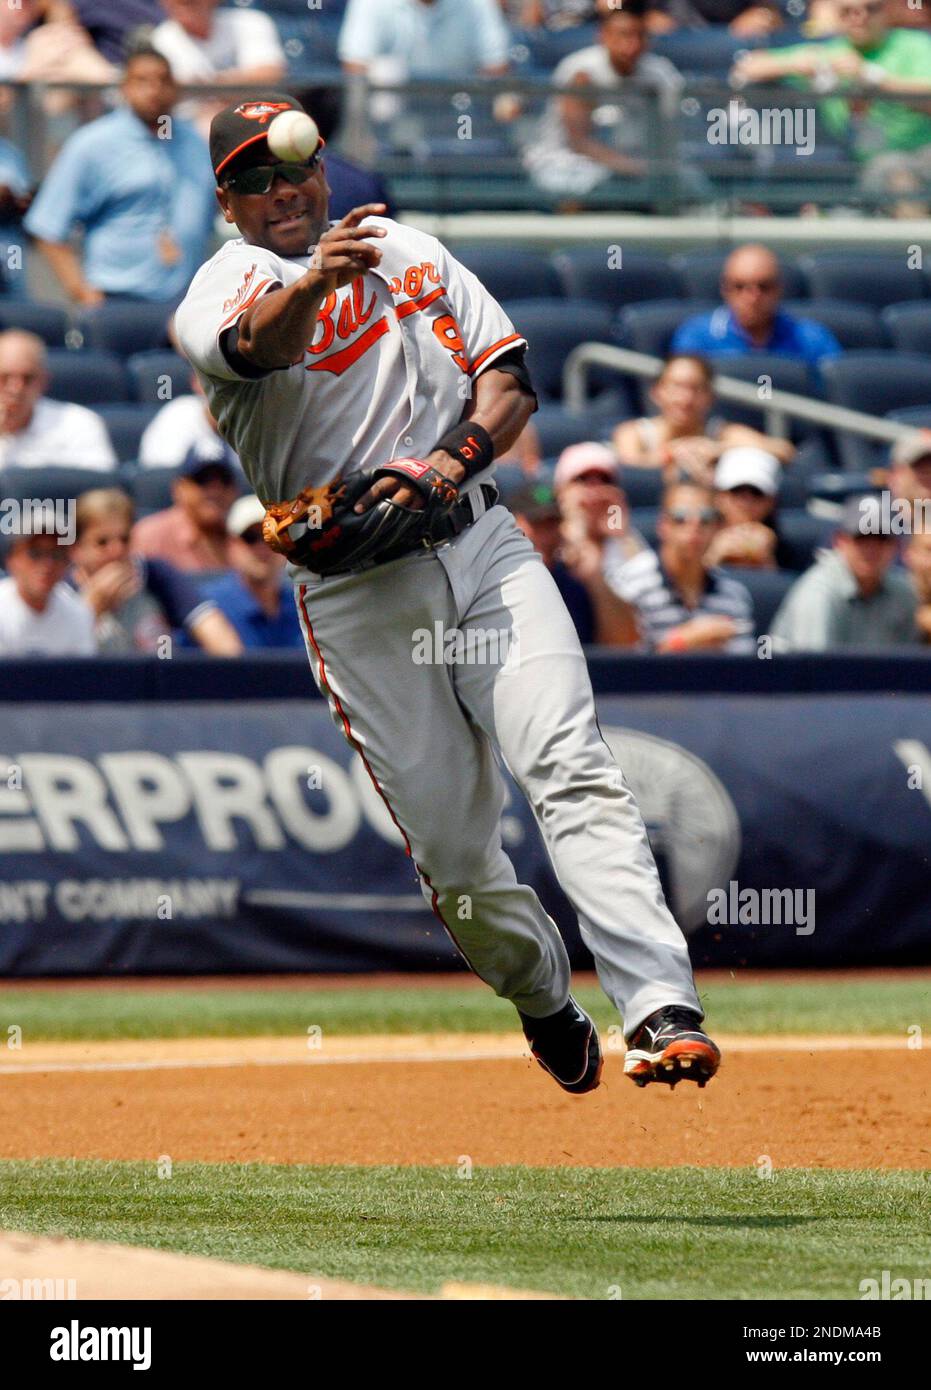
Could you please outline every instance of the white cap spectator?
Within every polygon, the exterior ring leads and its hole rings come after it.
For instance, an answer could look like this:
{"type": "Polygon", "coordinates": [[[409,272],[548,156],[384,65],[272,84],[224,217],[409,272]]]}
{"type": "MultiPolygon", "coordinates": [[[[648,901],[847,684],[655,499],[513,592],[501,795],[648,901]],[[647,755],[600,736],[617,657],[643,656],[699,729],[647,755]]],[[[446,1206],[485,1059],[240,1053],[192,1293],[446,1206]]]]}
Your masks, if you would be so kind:
{"type": "Polygon", "coordinates": [[[781,469],[778,459],[764,450],[750,446],[739,446],[727,450],[719,457],[714,476],[714,486],[721,491],[728,491],[736,487],[747,486],[755,487],[767,496],[774,497],[779,493],[781,469]]]}

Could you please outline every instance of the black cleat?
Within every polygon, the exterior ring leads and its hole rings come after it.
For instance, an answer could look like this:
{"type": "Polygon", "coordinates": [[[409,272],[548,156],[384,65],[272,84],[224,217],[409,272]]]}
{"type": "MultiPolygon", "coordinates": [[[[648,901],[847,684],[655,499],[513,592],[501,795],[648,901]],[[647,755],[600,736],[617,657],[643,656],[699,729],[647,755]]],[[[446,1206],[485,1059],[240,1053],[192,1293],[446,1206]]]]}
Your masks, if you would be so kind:
{"type": "Polygon", "coordinates": [[[719,1067],[721,1056],[718,1047],[702,1029],[700,1015],[688,1008],[674,1005],[656,1010],[629,1038],[623,1071],[640,1087],[653,1082],[663,1082],[673,1087],[681,1080],[692,1080],[703,1088],[719,1067]]]}
{"type": "Polygon", "coordinates": [[[559,1012],[544,1018],[533,1018],[518,1011],[524,1032],[536,1060],[568,1093],[581,1094],[594,1090],[600,1083],[603,1061],[598,1033],[592,1020],[571,997],[559,1012]]]}

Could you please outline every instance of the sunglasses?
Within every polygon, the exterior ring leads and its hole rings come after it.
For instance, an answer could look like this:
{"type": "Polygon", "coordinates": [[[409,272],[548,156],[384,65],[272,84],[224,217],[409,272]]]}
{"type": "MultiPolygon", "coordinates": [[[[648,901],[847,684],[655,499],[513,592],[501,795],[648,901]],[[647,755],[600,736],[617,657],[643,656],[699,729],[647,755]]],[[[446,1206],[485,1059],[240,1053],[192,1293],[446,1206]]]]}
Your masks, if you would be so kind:
{"type": "Polygon", "coordinates": [[[67,549],[57,547],[53,548],[42,546],[30,545],[23,548],[25,553],[32,561],[39,561],[46,560],[58,565],[66,565],[71,561],[67,549]]]}
{"type": "Polygon", "coordinates": [[[305,182],[317,169],[323,155],[318,151],[305,163],[298,164],[282,162],[274,165],[260,165],[251,167],[231,176],[225,180],[225,187],[241,195],[263,195],[269,192],[276,178],[281,177],[294,186],[298,186],[305,182]]]}
{"type": "Polygon", "coordinates": [[[263,543],[264,539],[261,526],[258,526],[249,528],[240,535],[239,539],[247,545],[252,546],[263,543]]]}
{"type": "Polygon", "coordinates": [[[729,280],[726,287],[732,291],[741,292],[750,289],[755,289],[765,293],[772,292],[779,287],[779,282],[772,279],[764,280],[729,280]]]}
{"type": "Polygon", "coordinates": [[[669,520],[675,524],[684,524],[690,521],[697,521],[703,525],[715,525],[720,519],[719,514],[714,508],[706,507],[698,509],[677,508],[669,510],[665,514],[669,520]]]}

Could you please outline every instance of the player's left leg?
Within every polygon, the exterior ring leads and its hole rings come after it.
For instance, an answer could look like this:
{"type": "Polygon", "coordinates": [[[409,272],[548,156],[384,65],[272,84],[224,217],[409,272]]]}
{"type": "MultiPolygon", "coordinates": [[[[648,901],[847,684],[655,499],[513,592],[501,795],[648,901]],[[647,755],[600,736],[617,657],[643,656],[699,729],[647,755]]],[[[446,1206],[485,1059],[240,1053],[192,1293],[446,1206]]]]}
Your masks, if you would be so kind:
{"type": "Polygon", "coordinates": [[[703,1079],[717,1064],[716,1049],[685,1035],[700,1034],[702,1010],[696,993],[686,943],[665,902],[658,873],[637,804],[598,729],[590,680],[576,632],[551,576],[507,512],[499,507],[441,554],[457,601],[460,627],[466,635],[465,660],[455,668],[456,692],[473,719],[495,742],[533,809],[561,884],[578,914],[581,932],[594,957],[602,985],[623,1016],[626,1036],[637,1044],[628,1069],[636,1080],[675,1080],[694,1063],[696,1079],[703,1079]],[[507,660],[495,660],[493,634],[503,632],[498,655],[508,646],[507,660]],[[661,1043],[655,1048],[639,1047],[655,1032],[661,1043]]]}

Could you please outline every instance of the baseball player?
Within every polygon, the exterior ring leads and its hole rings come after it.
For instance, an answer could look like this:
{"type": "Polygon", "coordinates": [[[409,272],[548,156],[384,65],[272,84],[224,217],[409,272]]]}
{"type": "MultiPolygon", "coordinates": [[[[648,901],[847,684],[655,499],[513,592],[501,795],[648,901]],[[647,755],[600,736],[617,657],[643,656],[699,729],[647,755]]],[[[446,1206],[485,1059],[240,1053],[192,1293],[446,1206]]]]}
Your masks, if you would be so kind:
{"type": "Polygon", "coordinates": [[[667,908],[639,810],[598,729],[585,659],[555,583],[507,510],[496,504],[494,457],[512,446],[537,404],[524,356],[529,345],[482,285],[436,238],[383,217],[381,203],[359,207],[331,224],[321,147],[303,163],[279,160],[266,139],[274,116],[302,108],[286,95],[225,108],[211,123],[210,148],[222,215],[241,232],[198,271],[176,316],[177,337],[203,385],[212,412],[266,508],[265,539],[288,556],[310,663],[336,722],[361,758],[403,839],[427,899],[473,971],[516,1006],[534,1057],[566,1091],[583,1094],[599,1085],[603,1057],[594,1023],[570,995],[570,962],[557,928],[503,851],[499,825],[505,792],[496,762],[504,762],[529,800],[562,887],[573,904],[604,989],[620,1011],[628,1044],[624,1070],[637,1083],[709,1080],[720,1062],[719,1050],[705,1032],[684,938],[667,908]]]}

